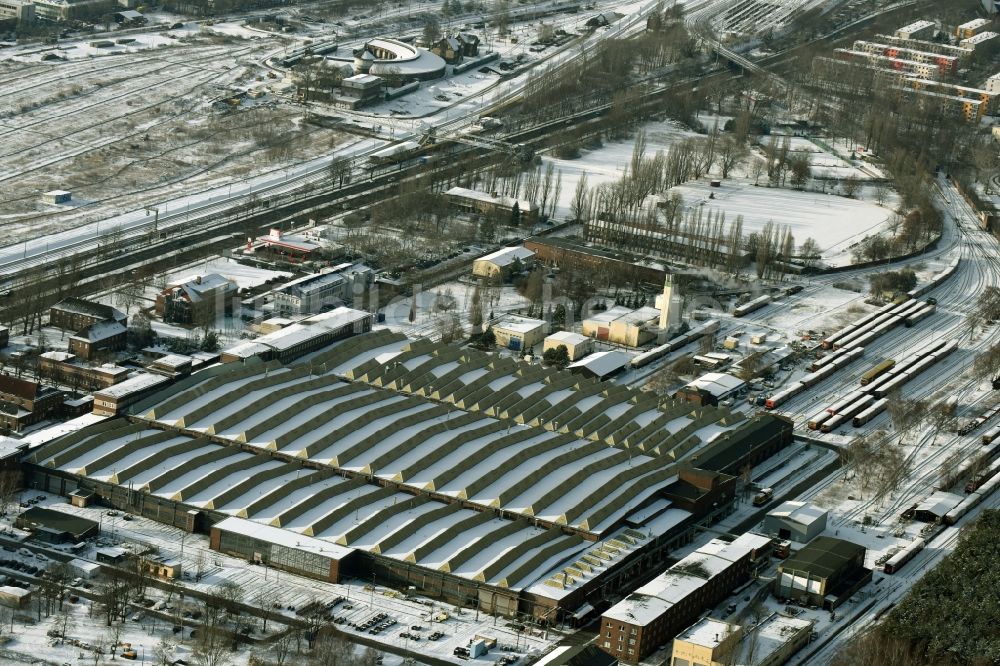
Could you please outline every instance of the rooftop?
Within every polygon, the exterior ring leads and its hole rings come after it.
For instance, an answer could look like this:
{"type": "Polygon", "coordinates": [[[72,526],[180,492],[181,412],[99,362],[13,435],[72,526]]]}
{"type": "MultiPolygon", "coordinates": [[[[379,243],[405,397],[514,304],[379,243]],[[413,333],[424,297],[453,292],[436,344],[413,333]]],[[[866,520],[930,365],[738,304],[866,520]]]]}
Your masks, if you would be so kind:
{"type": "Polygon", "coordinates": [[[633,354],[618,350],[613,350],[593,353],[569,365],[568,368],[578,368],[586,370],[592,373],[599,378],[603,378],[618,370],[627,366],[633,358],[633,354]]]}
{"type": "Polygon", "coordinates": [[[718,397],[729,394],[740,389],[746,385],[746,382],[732,375],[724,373],[708,373],[698,378],[686,385],[686,388],[690,388],[705,391],[714,396],[718,397]]]}
{"type": "Polygon", "coordinates": [[[826,578],[834,575],[842,569],[846,562],[853,560],[860,555],[862,559],[866,550],[864,546],[828,536],[819,536],[801,550],[779,564],[779,569],[786,571],[807,571],[815,576],[826,578]]]}
{"type": "Polygon", "coordinates": [[[125,334],[127,331],[126,327],[118,321],[109,320],[94,323],[75,334],[70,338],[93,343],[100,342],[106,340],[125,334]]]}
{"type": "Polygon", "coordinates": [[[766,515],[782,518],[785,518],[799,524],[806,526],[812,525],[818,521],[825,521],[828,511],[817,506],[804,502],[794,501],[785,501],[766,515]]]}
{"type": "Polygon", "coordinates": [[[569,345],[577,345],[588,341],[590,338],[581,334],[569,331],[559,331],[548,335],[545,339],[546,342],[552,341],[562,343],[569,345]]]}
{"type": "Polygon", "coordinates": [[[487,261],[501,267],[509,266],[516,261],[524,261],[534,256],[535,253],[521,246],[504,247],[479,258],[478,261],[487,261]]]}
{"type": "Polygon", "coordinates": [[[118,384],[101,390],[95,393],[95,398],[111,398],[120,399],[128,396],[134,393],[146,390],[153,387],[166,384],[170,382],[169,378],[159,375],[148,373],[137,373],[136,375],[118,384]]]}
{"type": "Polygon", "coordinates": [[[118,321],[123,321],[127,319],[126,315],[120,311],[110,306],[85,300],[79,298],[69,297],[52,306],[52,310],[58,310],[71,313],[88,315],[100,319],[108,319],[118,321]]]}
{"type": "Polygon", "coordinates": [[[447,196],[495,204],[505,207],[512,208],[516,204],[520,211],[536,211],[538,207],[535,203],[502,195],[496,195],[489,193],[462,187],[454,187],[444,192],[447,196]]]}
{"type": "Polygon", "coordinates": [[[19,514],[18,518],[29,522],[38,524],[49,529],[68,532],[75,535],[82,534],[98,526],[98,522],[60,511],[41,507],[32,507],[19,514]]]}
{"type": "Polygon", "coordinates": [[[509,331],[519,333],[529,333],[547,325],[547,321],[514,315],[507,315],[494,325],[494,328],[498,328],[509,331]]]}
{"type": "Polygon", "coordinates": [[[677,640],[708,648],[715,648],[722,644],[730,635],[739,631],[740,627],[736,625],[712,618],[707,617],[700,620],[675,638],[677,640]]]}

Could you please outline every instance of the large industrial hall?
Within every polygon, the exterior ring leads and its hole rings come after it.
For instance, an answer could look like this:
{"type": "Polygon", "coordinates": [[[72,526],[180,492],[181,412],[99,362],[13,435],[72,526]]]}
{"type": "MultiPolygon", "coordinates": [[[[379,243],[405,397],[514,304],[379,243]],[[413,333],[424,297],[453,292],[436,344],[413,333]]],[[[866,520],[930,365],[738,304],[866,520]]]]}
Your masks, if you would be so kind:
{"type": "Polygon", "coordinates": [[[734,465],[769,455],[790,441],[791,427],[783,418],[767,414],[750,419],[715,406],[696,406],[559,371],[381,330],[347,339],[289,365],[256,359],[219,365],[185,379],[132,408],[131,416],[105,421],[35,450],[29,466],[33,486],[65,495],[81,487],[94,490],[104,503],[193,531],[210,532],[213,548],[327,580],[375,575],[457,603],[471,603],[486,611],[562,622],[604,601],[605,587],[661,569],[671,549],[689,540],[695,523],[711,523],[728,513],[735,493],[734,465]]]}

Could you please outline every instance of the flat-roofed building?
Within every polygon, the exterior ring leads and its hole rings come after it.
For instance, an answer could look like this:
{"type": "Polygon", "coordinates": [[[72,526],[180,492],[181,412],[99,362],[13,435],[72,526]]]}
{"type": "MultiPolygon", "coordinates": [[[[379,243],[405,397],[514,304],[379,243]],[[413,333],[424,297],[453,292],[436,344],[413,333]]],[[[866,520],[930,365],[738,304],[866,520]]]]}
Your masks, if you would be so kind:
{"type": "Polygon", "coordinates": [[[861,587],[871,581],[872,571],[864,567],[866,550],[864,546],[828,536],[819,536],[799,551],[778,565],[778,572],[773,584],[773,594],[780,599],[790,599],[831,610],[836,608],[861,587]]]}
{"type": "Polygon", "coordinates": [[[491,326],[496,338],[496,345],[515,351],[531,350],[534,346],[543,341],[548,331],[548,322],[543,320],[513,315],[507,315],[491,326]]]}
{"type": "Polygon", "coordinates": [[[359,264],[346,263],[337,266],[326,272],[304,276],[275,289],[273,295],[275,310],[282,315],[294,316],[318,313],[327,307],[344,305],[353,301],[352,296],[363,292],[374,280],[374,271],[369,267],[359,264]]]}
{"type": "Polygon", "coordinates": [[[986,31],[991,26],[991,21],[984,18],[977,18],[956,26],[955,36],[961,40],[969,38],[986,31]]]}
{"type": "Polygon", "coordinates": [[[933,21],[925,20],[918,20],[896,30],[895,35],[900,38],[904,39],[908,39],[932,37],[936,29],[936,25],[933,21]]]}
{"type": "Polygon", "coordinates": [[[39,507],[31,507],[18,515],[15,521],[15,527],[30,531],[35,539],[55,544],[64,543],[76,543],[97,535],[100,531],[98,522],[68,513],[56,510],[39,507]]]}
{"type": "Polygon", "coordinates": [[[129,406],[163,388],[171,382],[170,378],[155,373],[138,373],[120,383],[94,393],[94,401],[93,414],[108,416],[116,416],[129,406]]]}
{"type": "Polygon", "coordinates": [[[582,335],[630,347],[638,347],[654,339],[659,329],[660,310],[652,307],[643,307],[635,310],[621,306],[615,306],[607,310],[593,314],[584,320],[582,326],[582,335]]]}
{"type": "Polygon", "coordinates": [[[769,557],[771,541],[768,537],[747,533],[730,542],[714,539],[678,562],[650,582],[631,593],[603,614],[600,625],[598,643],[601,648],[625,663],[636,664],[661,646],[671,641],[684,627],[688,626],[707,608],[716,604],[750,576],[752,572],[769,557]]]}
{"type": "Polygon", "coordinates": [[[572,362],[580,359],[593,351],[593,339],[580,334],[568,331],[559,331],[549,335],[544,339],[543,352],[546,352],[552,349],[556,349],[561,346],[566,348],[569,359],[572,362]]]}
{"type": "Polygon", "coordinates": [[[998,37],[998,33],[991,31],[985,31],[961,40],[959,46],[975,49],[979,48],[986,44],[990,43],[998,37]]]}
{"type": "Polygon", "coordinates": [[[621,350],[611,350],[607,351],[594,352],[569,365],[568,370],[573,373],[600,380],[609,378],[628,368],[635,355],[621,350]]]}
{"type": "Polygon", "coordinates": [[[370,331],[374,318],[371,313],[344,307],[340,307],[328,312],[314,315],[250,341],[241,342],[222,350],[220,358],[222,363],[243,362],[250,358],[257,357],[263,360],[293,361],[303,355],[322,348],[334,342],[370,331]]]}
{"type": "Polygon", "coordinates": [[[735,666],[736,662],[732,658],[737,651],[742,637],[741,626],[708,617],[705,617],[689,627],[674,638],[669,666],[735,666]]]}

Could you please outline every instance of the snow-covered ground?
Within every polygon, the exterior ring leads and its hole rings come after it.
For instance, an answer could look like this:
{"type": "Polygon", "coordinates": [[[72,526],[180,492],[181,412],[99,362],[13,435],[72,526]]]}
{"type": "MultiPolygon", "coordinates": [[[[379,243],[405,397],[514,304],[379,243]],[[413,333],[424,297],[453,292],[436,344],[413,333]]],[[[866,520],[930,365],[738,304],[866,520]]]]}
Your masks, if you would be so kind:
{"type": "Polygon", "coordinates": [[[687,208],[702,207],[707,214],[708,210],[725,212],[728,224],[742,215],[744,235],[761,231],[769,221],[778,229],[788,227],[793,234],[797,245],[808,238],[816,239],[825,257],[842,255],[849,246],[882,229],[892,214],[891,210],[867,201],[814,192],[758,186],[748,179],[732,179],[724,181],[721,187],[711,187],[708,179],[676,186],[671,191],[681,195],[687,208]]]}

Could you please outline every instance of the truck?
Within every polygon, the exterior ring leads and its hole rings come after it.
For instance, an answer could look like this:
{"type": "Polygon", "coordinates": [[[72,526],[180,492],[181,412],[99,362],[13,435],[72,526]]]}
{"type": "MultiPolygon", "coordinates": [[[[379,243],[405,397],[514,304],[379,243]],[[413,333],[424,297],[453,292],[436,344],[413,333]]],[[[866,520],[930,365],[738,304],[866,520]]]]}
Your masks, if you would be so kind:
{"type": "Polygon", "coordinates": [[[755,495],[752,501],[754,506],[762,506],[768,503],[773,497],[774,492],[772,488],[763,488],[755,495]]]}

